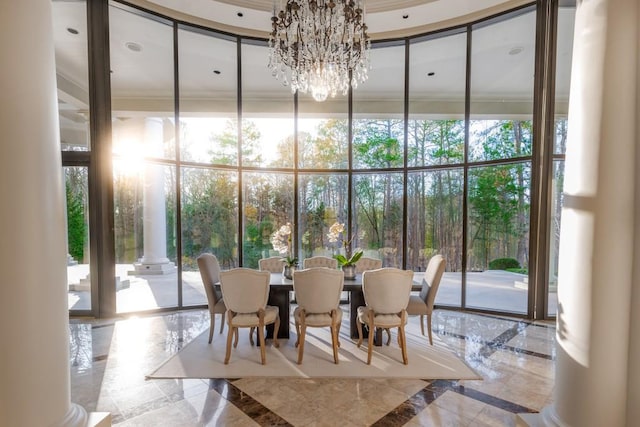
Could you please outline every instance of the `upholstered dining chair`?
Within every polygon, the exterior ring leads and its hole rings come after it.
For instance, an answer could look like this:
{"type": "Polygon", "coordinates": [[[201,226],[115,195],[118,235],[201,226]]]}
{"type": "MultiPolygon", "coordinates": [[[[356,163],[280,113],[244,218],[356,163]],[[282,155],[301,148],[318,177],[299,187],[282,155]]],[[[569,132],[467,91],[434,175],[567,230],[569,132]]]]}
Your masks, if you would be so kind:
{"type": "Polygon", "coordinates": [[[334,363],[338,365],[339,330],[342,320],[342,311],[339,307],[341,294],[344,283],[344,274],[339,270],[319,267],[295,271],[293,278],[293,286],[298,306],[294,311],[294,316],[297,338],[295,345],[298,349],[298,364],[302,364],[306,332],[307,327],[330,327],[331,332],[334,363]]]}
{"type": "Polygon", "coordinates": [[[358,260],[355,265],[356,267],[356,274],[363,273],[364,271],[377,269],[382,268],[382,260],[373,258],[363,257],[358,260]]]}
{"type": "Polygon", "coordinates": [[[358,348],[362,343],[362,324],[366,325],[369,330],[367,364],[371,363],[374,333],[376,327],[386,329],[398,327],[398,342],[401,348],[403,363],[408,365],[408,360],[404,327],[407,322],[407,315],[406,308],[409,301],[413,280],[413,272],[409,270],[403,270],[389,267],[364,272],[362,278],[362,287],[366,306],[357,307],[358,348]]]}
{"type": "Polygon", "coordinates": [[[282,257],[274,256],[275,257],[263,258],[259,260],[259,271],[268,271],[272,273],[282,273],[283,269],[283,265],[284,265],[282,257]]]}
{"type": "Polygon", "coordinates": [[[422,282],[422,288],[419,295],[412,295],[407,306],[407,315],[420,315],[420,323],[422,335],[425,336],[424,325],[424,316],[427,316],[427,324],[429,343],[433,346],[432,337],[432,333],[431,322],[435,298],[442,277],[445,270],[445,260],[439,253],[430,259],[422,282]]]}
{"type": "MultiPolygon", "coordinates": [[[[275,347],[279,346],[277,338],[280,324],[279,311],[278,307],[268,306],[267,302],[269,293],[270,271],[259,271],[247,268],[236,268],[231,270],[220,272],[221,289],[227,308],[228,331],[225,364],[229,362],[231,351],[232,337],[238,328],[257,328],[261,352],[261,363],[266,364],[265,339],[265,326],[274,323],[274,334],[273,343],[275,347]]],[[[236,332],[233,347],[237,348],[238,336],[236,332]]]]}
{"type": "Polygon", "coordinates": [[[313,257],[307,258],[303,260],[303,269],[313,268],[318,267],[326,267],[332,269],[337,269],[338,263],[336,259],[324,256],[317,256],[313,257]]]}
{"type": "Polygon", "coordinates": [[[226,307],[220,291],[216,290],[214,285],[219,282],[220,268],[219,263],[215,255],[208,253],[203,253],[196,259],[205,290],[207,298],[210,317],[209,343],[212,343],[213,333],[215,326],[215,314],[221,314],[220,334],[224,330],[226,307]]]}

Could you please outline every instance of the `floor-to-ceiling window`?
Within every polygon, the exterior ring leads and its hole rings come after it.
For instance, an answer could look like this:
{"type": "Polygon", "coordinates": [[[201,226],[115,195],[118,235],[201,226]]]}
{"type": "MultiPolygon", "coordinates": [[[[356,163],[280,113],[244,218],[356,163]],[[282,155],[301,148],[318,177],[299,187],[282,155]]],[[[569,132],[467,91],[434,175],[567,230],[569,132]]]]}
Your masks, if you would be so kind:
{"type": "MultiPolygon", "coordinates": [[[[271,243],[271,237],[276,230],[287,224],[295,224],[294,206],[295,180],[295,137],[294,98],[288,87],[272,77],[271,72],[266,66],[269,59],[265,42],[246,41],[241,44],[242,116],[242,126],[240,130],[242,139],[242,166],[244,170],[242,174],[242,264],[247,267],[257,268],[259,259],[272,256],[291,255],[277,252],[271,243]]],[[[290,250],[294,251],[293,241],[290,250]]]]}
{"type": "Polygon", "coordinates": [[[353,131],[352,152],[354,173],[353,178],[352,227],[359,246],[366,251],[367,256],[382,259],[384,267],[402,268],[405,249],[403,231],[404,205],[403,201],[405,150],[404,107],[405,79],[405,42],[400,42],[373,48],[370,56],[371,66],[368,79],[353,91],[353,131]]]}
{"type": "Polygon", "coordinates": [[[89,131],[89,110],[87,36],[87,9],[85,1],[61,2],[54,2],[52,10],[53,15],[56,68],[56,76],[58,88],[58,108],[60,127],[60,142],[63,153],[63,174],[65,182],[67,229],[67,268],[68,302],[69,311],[88,312],[92,307],[92,291],[90,273],[88,179],[90,163],[89,153],[91,146],[89,131]]]}
{"type": "MultiPolygon", "coordinates": [[[[445,31],[373,44],[369,79],[351,91],[318,104],[307,94],[294,95],[267,67],[269,53],[266,41],[233,36],[111,2],[110,35],[115,254],[116,276],[112,290],[117,296],[117,312],[126,312],[207,304],[195,258],[205,251],[216,255],[223,269],[241,266],[255,268],[260,258],[278,254],[271,242],[272,233],[289,222],[293,227],[292,249],[299,258],[322,254],[332,256],[343,250],[328,240],[329,227],[336,222],[345,224],[354,249],[362,249],[366,256],[382,259],[384,267],[398,267],[423,272],[434,253],[442,254],[448,263],[436,304],[525,315],[527,308],[528,284],[531,201],[533,125],[533,103],[536,10],[534,5],[445,31]]],[[[560,202],[568,91],[556,85],[557,138],[554,164],[555,200],[560,202]]],[[[554,265],[553,240],[549,252],[549,313],[554,314],[552,302],[554,265]]],[[[557,75],[568,76],[566,62],[557,75]]]]}
{"type": "Polygon", "coordinates": [[[466,307],[527,313],[526,279],[528,270],[532,135],[536,12],[532,10],[526,10],[506,19],[485,21],[472,26],[470,65],[470,113],[468,146],[466,156],[469,167],[467,171],[466,307]]]}
{"type": "Polygon", "coordinates": [[[180,26],[177,32],[178,46],[177,68],[178,72],[179,110],[178,143],[180,157],[178,170],[180,186],[181,253],[182,305],[187,306],[206,304],[206,296],[197,265],[197,257],[204,252],[215,254],[224,269],[238,266],[237,235],[238,156],[237,107],[237,43],[233,37],[220,37],[217,33],[180,26]]]}
{"type": "Polygon", "coordinates": [[[554,111],[556,119],[553,146],[553,161],[551,181],[551,203],[550,213],[551,223],[549,229],[550,236],[549,241],[548,257],[549,267],[547,299],[547,316],[555,316],[557,312],[557,290],[559,243],[562,204],[563,200],[562,194],[564,178],[564,157],[566,150],[568,123],[567,119],[571,68],[571,60],[573,49],[573,38],[575,15],[575,7],[560,7],[558,11],[556,63],[555,86],[555,100],[554,111]]]}
{"type": "Polygon", "coordinates": [[[154,18],[138,12],[114,6],[110,7],[110,40],[114,209],[116,309],[118,313],[178,306],[178,286],[176,266],[176,194],[174,96],[173,25],[168,21],[154,18]]]}
{"type": "Polygon", "coordinates": [[[411,40],[409,53],[410,65],[408,127],[408,167],[412,168],[407,175],[407,238],[408,242],[407,267],[416,271],[425,271],[431,257],[436,254],[442,254],[447,263],[435,303],[460,307],[462,299],[463,216],[465,125],[465,97],[467,66],[466,55],[468,35],[465,28],[459,30],[411,40]]]}

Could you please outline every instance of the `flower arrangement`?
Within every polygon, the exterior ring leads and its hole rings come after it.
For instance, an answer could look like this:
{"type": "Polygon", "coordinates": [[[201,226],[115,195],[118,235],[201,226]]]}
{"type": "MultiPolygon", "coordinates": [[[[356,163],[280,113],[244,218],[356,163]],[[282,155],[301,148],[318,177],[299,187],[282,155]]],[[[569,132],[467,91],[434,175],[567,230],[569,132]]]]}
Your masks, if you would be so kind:
{"type": "Polygon", "coordinates": [[[351,244],[355,235],[348,239],[345,238],[345,224],[336,222],[330,227],[328,237],[330,243],[340,243],[344,248],[344,255],[340,254],[335,255],[334,257],[342,267],[354,266],[357,261],[362,257],[364,251],[358,250],[352,254],[351,244]]]}
{"type": "Polygon", "coordinates": [[[271,243],[274,249],[282,255],[283,255],[283,263],[289,267],[297,267],[298,263],[298,258],[292,255],[292,228],[291,223],[287,223],[279,228],[271,237],[271,243]]]}

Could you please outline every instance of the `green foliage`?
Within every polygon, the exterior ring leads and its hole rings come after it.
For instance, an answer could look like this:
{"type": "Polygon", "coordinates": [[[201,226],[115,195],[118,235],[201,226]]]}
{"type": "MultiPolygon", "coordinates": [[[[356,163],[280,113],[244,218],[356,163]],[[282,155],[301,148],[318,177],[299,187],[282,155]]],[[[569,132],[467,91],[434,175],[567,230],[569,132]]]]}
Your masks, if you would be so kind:
{"type": "Polygon", "coordinates": [[[84,258],[84,251],[86,231],[87,231],[84,215],[83,197],[81,193],[73,191],[70,184],[67,181],[66,186],[67,210],[68,251],[69,253],[76,261],[83,262],[84,258]]]}
{"type": "MultiPolygon", "coordinates": [[[[238,266],[238,251],[242,250],[243,266],[257,267],[259,258],[271,255],[272,247],[269,238],[278,226],[296,220],[296,255],[310,256],[315,250],[328,248],[326,228],[333,221],[346,222],[349,202],[354,216],[350,220],[355,248],[387,251],[386,265],[397,263],[404,255],[410,268],[423,267],[432,250],[444,254],[452,271],[459,271],[462,258],[467,252],[462,248],[463,192],[468,191],[469,268],[485,269],[491,259],[510,255],[526,265],[530,175],[530,160],[521,158],[531,154],[531,122],[509,120],[484,120],[471,122],[471,161],[513,159],[512,163],[472,165],[465,170],[459,165],[464,162],[465,121],[461,120],[410,120],[408,124],[408,174],[404,176],[404,120],[379,118],[353,120],[353,179],[349,181],[347,170],[348,120],[322,119],[315,132],[300,132],[297,137],[300,174],[294,175],[293,155],[295,138],[289,136],[277,142],[278,158],[271,166],[285,169],[266,173],[251,167],[262,165],[262,137],[250,119],[242,122],[242,164],[248,167],[240,177],[235,167],[238,163],[238,122],[230,119],[222,132],[208,136],[212,147],[210,159],[217,169],[181,167],[180,212],[176,212],[175,195],[167,196],[167,255],[175,256],[176,233],[182,233],[182,260],[188,264],[203,252],[215,253],[223,268],[238,266]],[[293,213],[293,189],[297,176],[299,212],[293,213]],[[352,200],[347,200],[347,182],[352,182],[352,200]],[[407,215],[407,235],[404,241],[402,221],[407,215]],[[181,216],[181,230],[175,230],[174,218],[181,216]],[[444,165],[425,171],[416,168],[425,166],[444,165]],[[392,167],[390,172],[367,171],[392,167]],[[238,218],[243,221],[239,236],[238,218]],[[397,256],[388,250],[398,248],[397,256]],[[409,249],[403,256],[404,244],[409,249]]],[[[115,177],[116,247],[118,262],[131,262],[141,255],[142,229],[142,186],[133,179],[115,177]]]]}
{"type": "Polygon", "coordinates": [[[499,258],[493,260],[489,262],[489,269],[494,270],[520,269],[520,263],[516,259],[512,258],[499,258]]]}
{"type": "Polygon", "coordinates": [[[506,268],[505,270],[510,272],[515,273],[527,275],[528,273],[528,269],[524,268],[506,268]]]}
{"type": "Polygon", "coordinates": [[[348,260],[344,255],[340,254],[334,256],[340,266],[351,266],[355,265],[358,260],[362,257],[363,253],[363,251],[356,251],[348,260]]]}

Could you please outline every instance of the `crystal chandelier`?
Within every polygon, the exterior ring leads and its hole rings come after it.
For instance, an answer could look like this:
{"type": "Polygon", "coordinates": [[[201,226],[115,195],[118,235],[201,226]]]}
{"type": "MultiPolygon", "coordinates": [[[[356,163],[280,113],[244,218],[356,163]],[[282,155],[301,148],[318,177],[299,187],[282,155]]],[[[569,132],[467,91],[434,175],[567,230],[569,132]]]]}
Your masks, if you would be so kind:
{"type": "Polygon", "coordinates": [[[324,101],[329,96],[333,97],[339,92],[346,96],[350,83],[354,88],[368,78],[370,40],[365,22],[361,0],[287,0],[286,8],[273,16],[271,33],[269,43],[270,50],[269,65],[273,75],[285,85],[289,84],[293,94],[297,91],[305,93],[310,92],[316,101],[324,101]]]}

